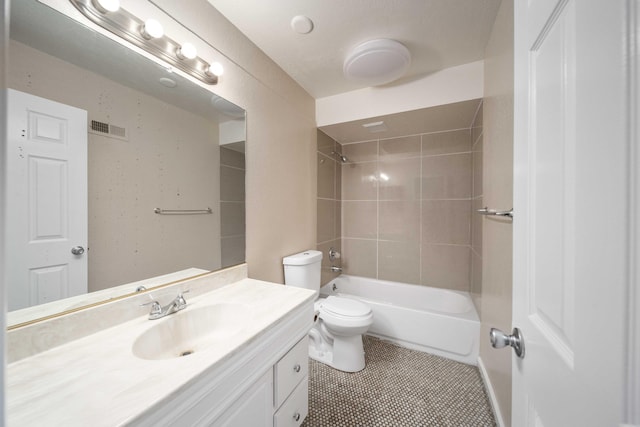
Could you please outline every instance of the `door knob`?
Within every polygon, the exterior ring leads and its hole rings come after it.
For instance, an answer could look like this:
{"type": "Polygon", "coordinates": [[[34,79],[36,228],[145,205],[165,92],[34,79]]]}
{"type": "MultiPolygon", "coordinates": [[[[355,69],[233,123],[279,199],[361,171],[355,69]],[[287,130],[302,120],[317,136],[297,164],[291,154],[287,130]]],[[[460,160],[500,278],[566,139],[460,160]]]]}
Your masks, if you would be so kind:
{"type": "Polygon", "coordinates": [[[491,328],[490,333],[490,340],[492,347],[497,348],[502,348],[508,346],[512,347],[519,358],[524,358],[525,354],[525,349],[524,340],[523,336],[521,332],[518,328],[513,328],[512,335],[507,335],[502,331],[495,328],[491,328]]]}
{"type": "Polygon", "coordinates": [[[85,251],[85,249],[81,246],[76,246],[71,249],[71,253],[74,255],[82,255],[85,251]]]}

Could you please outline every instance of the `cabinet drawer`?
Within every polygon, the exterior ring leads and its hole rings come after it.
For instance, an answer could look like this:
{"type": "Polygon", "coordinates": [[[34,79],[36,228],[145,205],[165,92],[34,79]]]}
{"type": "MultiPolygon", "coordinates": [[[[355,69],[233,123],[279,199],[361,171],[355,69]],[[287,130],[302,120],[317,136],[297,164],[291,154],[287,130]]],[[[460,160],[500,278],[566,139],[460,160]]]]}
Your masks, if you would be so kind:
{"type": "Polygon", "coordinates": [[[284,356],[280,360],[275,366],[274,373],[274,385],[275,389],[274,398],[275,407],[277,408],[284,402],[295,387],[308,373],[308,337],[305,337],[301,340],[284,356]]]}
{"type": "Polygon", "coordinates": [[[274,416],[274,427],[296,427],[300,426],[308,414],[308,376],[305,376],[274,416]]]}

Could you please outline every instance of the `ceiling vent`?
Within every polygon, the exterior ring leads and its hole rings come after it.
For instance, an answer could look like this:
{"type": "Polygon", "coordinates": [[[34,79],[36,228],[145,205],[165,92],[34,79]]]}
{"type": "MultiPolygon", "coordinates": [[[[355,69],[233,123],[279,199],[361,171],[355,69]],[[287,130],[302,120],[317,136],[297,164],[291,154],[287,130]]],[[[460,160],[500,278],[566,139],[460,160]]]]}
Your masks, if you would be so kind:
{"type": "Polygon", "coordinates": [[[377,39],[368,41],[357,46],[351,51],[344,62],[343,71],[346,78],[353,81],[371,86],[376,86],[386,84],[398,79],[404,75],[408,69],[411,63],[411,55],[408,49],[403,45],[395,40],[387,39],[377,39]]]}
{"type": "Polygon", "coordinates": [[[365,129],[371,133],[377,133],[386,131],[388,129],[384,122],[385,121],[376,121],[378,122],[373,122],[367,123],[362,125],[365,129]]]}
{"type": "Polygon", "coordinates": [[[126,128],[107,123],[102,122],[94,120],[90,120],[89,133],[100,135],[125,141],[129,140],[126,128]]]}

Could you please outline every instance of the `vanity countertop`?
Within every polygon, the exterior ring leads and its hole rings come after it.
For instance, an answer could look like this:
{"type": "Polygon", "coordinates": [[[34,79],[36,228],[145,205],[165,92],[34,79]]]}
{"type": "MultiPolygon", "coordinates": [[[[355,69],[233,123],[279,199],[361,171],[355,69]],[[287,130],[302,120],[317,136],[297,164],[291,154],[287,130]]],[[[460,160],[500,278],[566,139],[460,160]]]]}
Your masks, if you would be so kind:
{"type": "Polygon", "coordinates": [[[152,407],[194,380],[201,374],[228,360],[259,337],[273,329],[290,313],[306,304],[310,307],[316,294],[309,290],[283,286],[251,279],[245,279],[190,299],[186,294],[188,308],[170,316],[179,316],[193,308],[222,303],[239,303],[248,307],[251,318],[244,328],[224,341],[224,345],[215,345],[184,357],[155,360],[140,359],[132,353],[133,343],[139,335],[166,319],[148,320],[146,315],[10,364],[6,371],[6,388],[7,418],[9,426],[61,425],[70,426],[113,426],[126,425],[152,407]]]}

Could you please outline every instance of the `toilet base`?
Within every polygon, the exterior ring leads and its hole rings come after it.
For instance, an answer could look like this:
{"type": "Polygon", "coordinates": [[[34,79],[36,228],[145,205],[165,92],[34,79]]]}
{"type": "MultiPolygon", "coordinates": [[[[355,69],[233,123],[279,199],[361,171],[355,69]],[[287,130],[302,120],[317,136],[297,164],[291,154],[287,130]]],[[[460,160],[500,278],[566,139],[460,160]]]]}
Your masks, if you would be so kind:
{"type": "Polygon", "coordinates": [[[362,370],[365,366],[364,350],[362,340],[362,335],[347,337],[334,337],[332,345],[323,339],[319,341],[312,339],[309,340],[309,357],[314,360],[318,361],[341,371],[348,372],[357,372],[362,370]]]}

